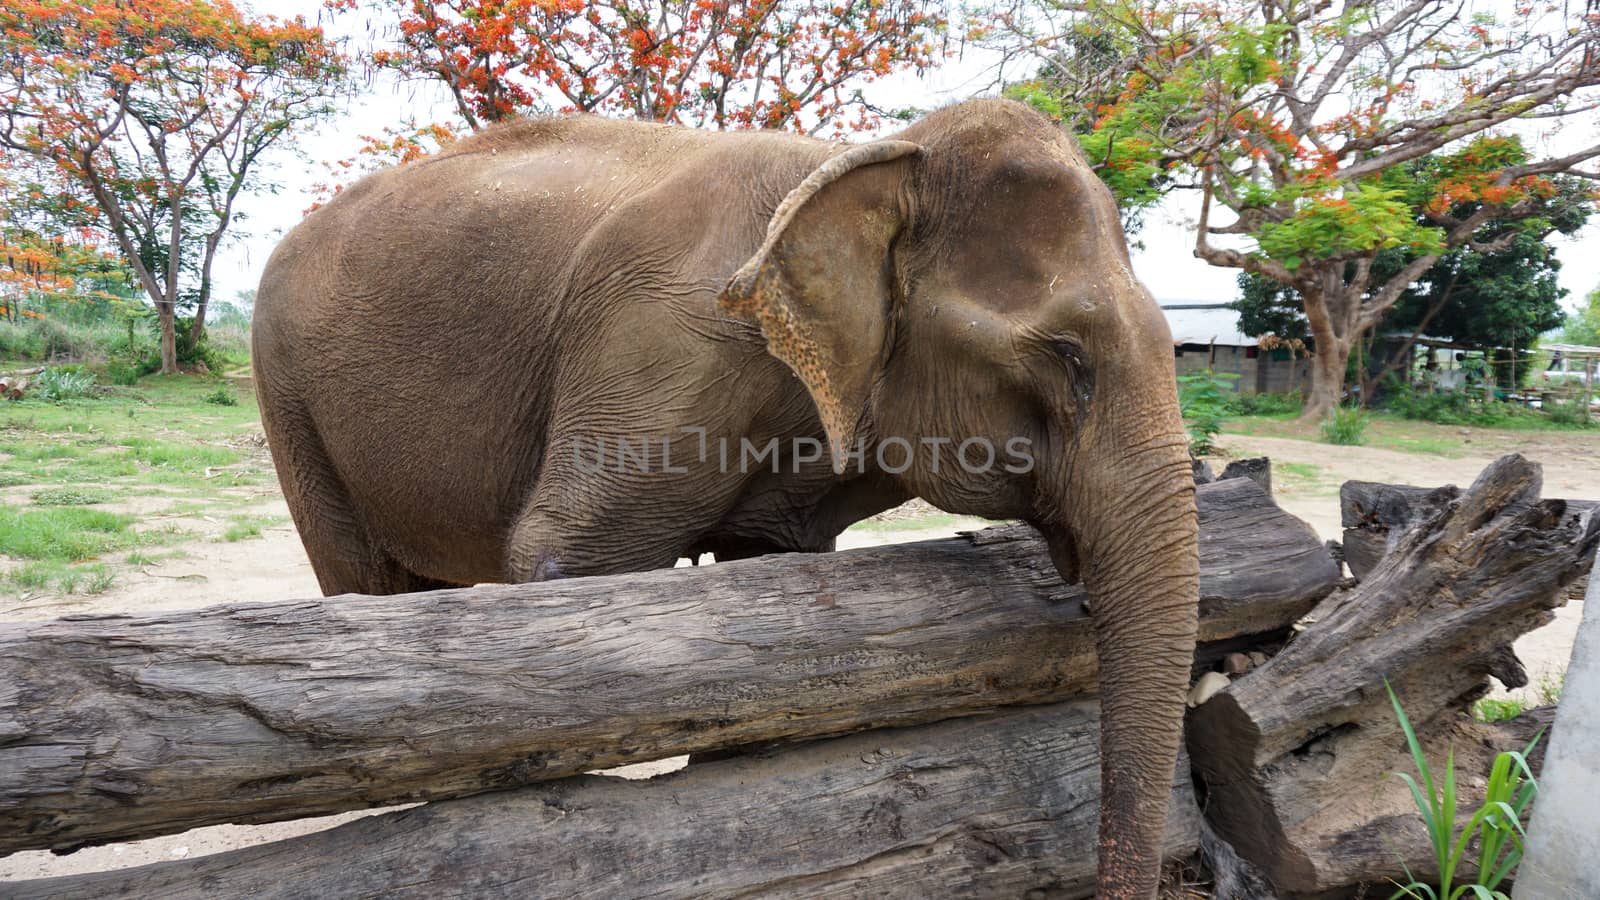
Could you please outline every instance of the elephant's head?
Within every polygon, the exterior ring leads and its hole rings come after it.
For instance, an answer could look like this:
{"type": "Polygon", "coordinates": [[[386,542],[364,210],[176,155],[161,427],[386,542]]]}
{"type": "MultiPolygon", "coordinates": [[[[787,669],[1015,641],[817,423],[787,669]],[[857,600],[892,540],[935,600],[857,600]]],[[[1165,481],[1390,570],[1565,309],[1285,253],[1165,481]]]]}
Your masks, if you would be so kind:
{"type": "Polygon", "coordinates": [[[1103,778],[1099,897],[1152,897],[1195,640],[1198,585],[1197,527],[1192,478],[1177,401],[1170,333],[1154,300],[1134,277],[1114,201],[1064,133],[1024,105],[980,100],[944,109],[889,140],[843,149],[825,162],[785,199],[772,218],[765,242],[723,291],[723,307],[759,321],[771,352],[797,372],[816,404],[839,465],[860,442],[900,438],[917,452],[900,477],[911,491],[952,512],[1027,519],[1042,531],[1061,576],[1089,590],[1101,670],[1103,778]]]}

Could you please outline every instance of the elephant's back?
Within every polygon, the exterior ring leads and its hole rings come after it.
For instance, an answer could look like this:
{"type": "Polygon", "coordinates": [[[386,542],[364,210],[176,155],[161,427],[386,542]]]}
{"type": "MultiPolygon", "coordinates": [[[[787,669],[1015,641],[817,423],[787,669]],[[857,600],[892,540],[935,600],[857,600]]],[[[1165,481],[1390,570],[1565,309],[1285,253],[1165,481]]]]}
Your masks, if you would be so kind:
{"type": "Polygon", "coordinates": [[[715,315],[715,291],[758,244],[771,209],[827,148],[777,135],[717,135],[672,128],[581,119],[500,129],[468,140],[445,154],[369,176],[308,217],[284,239],[268,264],[257,300],[256,363],[270,439],[291,440],[297,436],[274,433],[272,404],[294,413],[317,441],[390,553],[424,575],[458,581],[498,578],[502,540],[537,479],[547,427],[574,366],[594,361],[596,347],[622,342],[660,342],[659,353],[674,353],[700,338],[698,329],[738,329],[715,315]],[[662,318],[690,323],[668,335],[654,327],[662,318]]]}
{"type": "Polygon", "coordinates": [[[554,399],[549,391],[562,349],[560,320],[574,241],[599,219],[577,198],[580,175],[562,173],[559,161],[530,179],[530,161],[505,152],[440,156],[369,176],[305,219],[279,245],[269,262],[258,293],[255,328],[255,366],[269,440],[313,443],[342,483],[365,527],[386,551],[420,575],[467,583],[499,578],[502,539],[538,472],[543,430],[554,399]]]}

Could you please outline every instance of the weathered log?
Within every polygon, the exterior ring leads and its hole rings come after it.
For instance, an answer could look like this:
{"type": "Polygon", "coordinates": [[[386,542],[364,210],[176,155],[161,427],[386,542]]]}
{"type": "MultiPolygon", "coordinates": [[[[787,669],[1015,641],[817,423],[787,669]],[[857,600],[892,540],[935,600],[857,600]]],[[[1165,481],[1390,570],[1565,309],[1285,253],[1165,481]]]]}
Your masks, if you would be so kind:
{"type": "MultiPolygon", "coordinates": [[[[1436,488],[1348,480],[1341,486],[1340,495],[1345,560],[1355,578],[1364,578],[1387,552],[1390,545],[1409,525],[1457,497],[1459,492],[1452,487],[1436,488]]],[[[1600,500],[1569,499],[1565,501],[1568,512],[1581,515],[1587,514],[1600,505],[1600,500]]],[[[1569,591],[1569,599],[1580,599],[1587,582],[1587,575],[1575,580],[1569,591]]]]}
{"type": "MultiPolygon", "coordinates": [[[[1093,642],[1080,588],[1062,586],[1032,530],[1008,525],[959,538],[828,554],[775,556],[698,568],[407,595],[239,605],[145,616],[99,616],[0,626],[0,851],[83,846],[227,822],[254,823],[506,788],[600,768],[749,743],[820,736],[1071,698],[1094,689],[1093,642]]],[[[1213,641],[1286,627],[1332,589],[1339,573],[1308,526],[1277,508],[1247,479],[1201,488],[1202,638],[1213,641]]]]}
{"type": "MultiPolygon", "coordinates": [[[[284,898],[509,896],[533,898],[728,897],[1020,897],[1036,891],[1056,898],[1092,895],[1099,774],[1095,701],[1081,700],[903,729],[885,729],[709,763],[640,783],[597,775],[443,802],[351,822],[329,831],[198,859],[93,875],[29,881],[0,886],[12,900],[116,897],[207,900],[217,896],[284,898]]],[[[1165,849],[1169,858],[1188,856],[1197,848],[1199,821],[1186,761],[1181,759],[1169,807],[1165,849]]]]}
{"type": "Polygon", "coordinates": [[[1409,770],[1404,743],[1383,684],[1388,680],[1441,763],[1445,744],[1453,743],[1463,773],[1484,765],[1501,732],[1471,723],[1465,708],[1486,691],[1490,673],[1512,687],[1526,682],[1510,646],[1517,636],[1551,620],[1566,587],[1586,566],[1600,537],[1600,521],[1581,521],[1560,501],[1538,501],[1539,466],[1512,455],[1490,465],[1468,491],[1429,508],[1356,587],[1337,592],[1312,612],[1310,627],[1265,665],[1235,682],[1191,714],[1187,732],[1189,751],[1204,782],[1207,818],[1240,855],[1262,869],[1282,892],[1314,892],[1401,876],[1401,857],[1419,874],[1431,867],[1404,785],[1382,779],[1386,772],[1409,770]]]}
{"type": "Polygon", "coordinates": [[[1219,480],[1244,477],[1255,481],[1268,496],[1272,496],[1271,467],[1269,457],[1255,457],[1230,461],[1219,476],[1219,480]]]}

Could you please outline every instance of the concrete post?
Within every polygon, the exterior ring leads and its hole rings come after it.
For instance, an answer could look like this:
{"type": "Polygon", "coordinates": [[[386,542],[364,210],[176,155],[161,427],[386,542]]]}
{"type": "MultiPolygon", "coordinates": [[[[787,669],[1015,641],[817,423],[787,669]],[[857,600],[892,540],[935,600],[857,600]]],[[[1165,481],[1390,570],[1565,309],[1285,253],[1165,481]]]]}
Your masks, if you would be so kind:
{"type": "MultiPolygon", "coordinates": [[[[1559,704],[1548,752],[1542,770],[1525,855],[1515,878],[1515,900],[1593,900],[1600,897],[1600,760],[1600,577],[1590,576],[1581,621],[1559,704]]],[[[1595,566],[1600,573],[1600,557],[1595,566]]]]}

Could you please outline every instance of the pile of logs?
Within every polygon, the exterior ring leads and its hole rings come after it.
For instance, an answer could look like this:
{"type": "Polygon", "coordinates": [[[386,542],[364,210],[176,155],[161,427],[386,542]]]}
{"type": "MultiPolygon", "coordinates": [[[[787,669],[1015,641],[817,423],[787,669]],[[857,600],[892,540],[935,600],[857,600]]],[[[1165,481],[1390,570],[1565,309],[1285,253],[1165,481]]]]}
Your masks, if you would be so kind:
{"type": "MultiPolygon", "coordinates": [[[[1081,588],[1060,585],[1041,542],[1023,526],[1000,526],[957,538],[820,555],[791,555],[629,575],[380,598],[350,597],[0,626],[0,854],[137,839],[220,822],[257,823],[416,801],[429,802],[298,838],[194,860],[0,886],[5,897],[411,896],[512,891],[520,896],[1023,896],[1090,895],[1098,786],[1095,656],[1081,588]],[[763,748],[640,783],[585,773],[610,766],[753,745],[763,748]]],[[[1381,679],[1387,675],[1431,740],[1464,726],[1458,711],[1493,674],[1516,681],[1509,641],[1548,615],[1597,539],[1560,501],[1537,502],[1537,467],[1509,457],[1460,497],[1440,497],[1390,541],[1360,585],[1341,587],[1341,568],[1308,526],[1282,511],[1249,476],[1201,485],[1202,639],[1194,674],[1222,669],[1225,660],[1276,655],[1192,711],[1188,755],[1174,774],[1166,847],[1172,859],[1192,857],[1210,827],[1283,891],[1317,892],[1386,874],[1371,831],[1385,822],[1360,805],[1397,764],[1381,679]]]]}
{"type": "MultiPolygon", "coordinates": [[[[1450,486],[1429,492],[1351,482],[1342,489],[1347,559],[1361,581],[1321,602],[1300,634],[1265,665],[1229,686],[1191,714],[1186,736],[1212,827],[1240,856],[1256,864],[1280,893],[1316,893],[1347,885],[1402,877],[1407,866],[1417,876],[1434,875],[1431,849],[1406,787],[1384,774],[1412,769],[1384,684],[1392,687],[1416,727],[1430,758],[1442,762],[1452,747],[1463,784],[1481,783],[1495,752],[1521,748],[1552,719],[1548,709],[1500,725],[1475,724],[1468,713],[1473,702],[1488,692],[1491,674],[1507,687],[1522,687],[1528,678],[1510,646],[1515,637],[1553,620],[1553,609],[1566,601],[1567,589],[1588,567],[1600,538],[1600,518],[1589,514],[1593,505],[1541,499],[1539,466],[1512,455],[1496,462],[1464,493],[1450,486]]],[[[1463,822],[1477,804],[1463,804],[1463,822]]]]}
{"type": "Polygon", "coordinates": [[[7,400],[19,400],[23,398],[30,383],[29,375],[39,370],[33,370],[26,373],[16,373],[0,375],[0,399],[7,400]]]}

